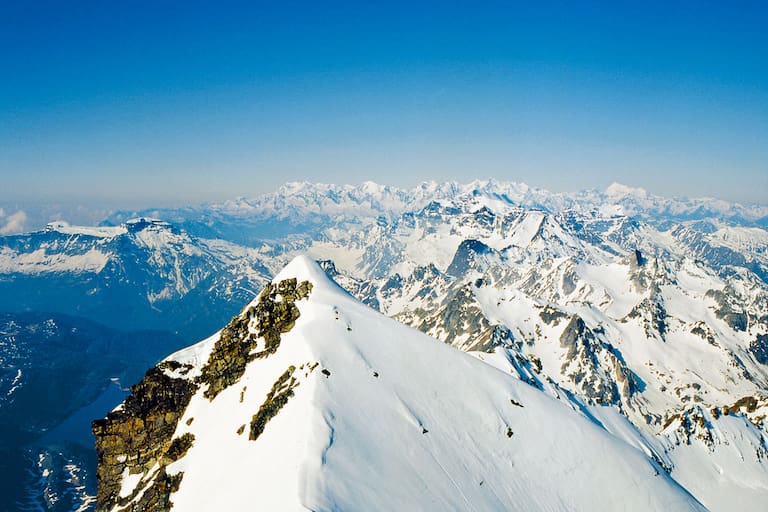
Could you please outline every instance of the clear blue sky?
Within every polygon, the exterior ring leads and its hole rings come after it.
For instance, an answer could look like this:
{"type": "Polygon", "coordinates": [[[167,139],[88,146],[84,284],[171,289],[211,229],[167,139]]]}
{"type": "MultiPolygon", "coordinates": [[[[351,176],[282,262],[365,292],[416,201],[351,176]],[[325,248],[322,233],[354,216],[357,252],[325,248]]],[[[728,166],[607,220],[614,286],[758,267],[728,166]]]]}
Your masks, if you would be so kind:
{"type": "Polygon", "coordinates": [[[598,187],[617,181],[666,195],[709,195],[746,202],[768,202],[768,5],[764,2],[421,2],[386,2],[374,7],[365,2],[150,2],[130,1],[22,2],[0,0],[0,201],[100,200],[121,207],[175,204],[258,194],[289,180],[348,182],[371,180],[405,186],[427,179],[498,178],[525,182],[558,191],[598,187]]]}

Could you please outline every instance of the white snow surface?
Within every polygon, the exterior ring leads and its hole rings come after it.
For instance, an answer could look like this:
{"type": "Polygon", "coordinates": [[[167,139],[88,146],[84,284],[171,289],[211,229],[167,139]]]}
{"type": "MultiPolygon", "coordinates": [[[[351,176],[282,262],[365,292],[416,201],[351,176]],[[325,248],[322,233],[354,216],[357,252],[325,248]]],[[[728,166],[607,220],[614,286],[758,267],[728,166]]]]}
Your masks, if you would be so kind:
{"type": "Polygon", "coordinates": [[[93,248],[81,254],[70,255],[59,252],[49,252],[43,248],[27,253],[18,253],[6,248],[0,248],[0,273],[8,273],[37,274],[53,272],[96,273],[101,271],[109,261],[110,255],[97,249],[93,248]]]}
{"type": "MultiPolygon", "coordinates": [[[[170,496],[176,510],[313,510],[317,511],[436,510],[486,511],[493,510],[559,511],[564,510],[706,510],[640,449],[574,411],[565,401],[559,401],[495,367],[369,309],[331,282],[315,262],[301,255],[276,276],[275,282],[292,277],[314,284],[308,299],[296,302],[301,314],[292,330],[282,336],[280,346],[274,355],[250,362],[241,380],[209,401],[199,389],[179,422],[175,436],[194,433],[194,444],[183,458],[167,467],[169,475],[184,472],[179,490],[170,496]],[[248,439],[248,424],[276,380],[293,364],[299,387],[255,442],[248,439]]],[[[196,366],[197,373],[217,339],[217,335],[170,357],[196,366]]]]}

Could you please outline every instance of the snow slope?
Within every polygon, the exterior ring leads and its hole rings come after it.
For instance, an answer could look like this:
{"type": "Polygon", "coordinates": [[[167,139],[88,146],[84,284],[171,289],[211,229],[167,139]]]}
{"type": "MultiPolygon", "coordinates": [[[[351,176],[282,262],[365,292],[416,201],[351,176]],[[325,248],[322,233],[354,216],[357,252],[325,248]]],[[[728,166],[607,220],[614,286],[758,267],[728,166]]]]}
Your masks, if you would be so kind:
{"type": "MultiPolygon", "coordinates": [[[[692,496],[640,450],[592,422],[572,408],[509,374],[367,308],[331,281],[314,261],[299,256],[274,279],[275,284],[291,278],[312,283],[308,298],[294,302],[301,313],[292,329],[282,335],[275,353],[249,362],[240,378],[211,399],[205,396],[207,383],[198,388],[179,419],[173,438],[193,434],[195,440],[184,456],[164,468],[170,476],[182,474],[178,490],[170,495],[174,510],[460,510],[706,510],[692,496]],[[294,393],[255,440],[249,440],[247,425],[272,389],[292,387],[294,393]],[[279,385],[287,370],[295,380],[279,385]]],[[[166,359],[193,367],[187,373],[165,370],[171,377],[192,381],[203,372],[220,337],[215,336],[166,359]]],[[[150,488],[153,471],[134,475],[126,466],[120,496],[130,496],[136,486],[150,488]]]]}

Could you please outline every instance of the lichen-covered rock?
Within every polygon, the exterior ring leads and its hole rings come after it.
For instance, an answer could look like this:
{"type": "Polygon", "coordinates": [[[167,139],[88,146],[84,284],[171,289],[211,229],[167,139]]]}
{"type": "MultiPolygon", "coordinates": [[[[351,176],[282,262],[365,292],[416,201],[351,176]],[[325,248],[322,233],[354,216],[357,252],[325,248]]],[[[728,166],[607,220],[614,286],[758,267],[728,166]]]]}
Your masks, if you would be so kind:
{"type": "MultiPolygon", "coordinates": [[[[130,474],[148,474],[157,464],[165,475],[163,467],[177,456],[184,444],[191,445],[191,439],[175,442],[172,438],[179,420],[197,388],[196,384],[187,379],[170,377],[162,364],[149,370],[142,381],[132,387],[131,392],[121,407],[112,412],[105,418],[93,422],[93,431],[96,437],[96,448],[99,462],[97,471],[98,485],[96,510],[110,510],[117,505],[124,506],[136,499],[136,493],[123,497],[119,496],[123,472],[127,469],[130,474]]],[[[153,485],[143,493],[143,497],[126,510],[168,510],[171,504],[163,493],[178,486],[181,475],[162,477],[158,472],[153,481],[153,485]]]]}
{"type": "MultiPolygon", "coordinates": [[[[165,467],[183,457],[195,442],[191,432],[173,439],[178,424],[194,394],[204,386],[204,396],[211,401],[223,390],[239,381],[249,361],[274,353],[280,345],[280,336],[292,328],[299,316],[295,301],[308,297],[312,286],[308,281],[297,283],[297,279],[288,279],[275,284],[267,284],[256,303],[237,316],[223,329],[198,377],[188,376],[193,366],[172,360],[164,361],[148,371],[142,381],[131,388],[131,393],[120,407],[104,418],[93,422],[99,464],[97,469],[98,489],[96,509],[101,512],[117,508],[130,511],[167,511],[172,507],[171,494],[178,489],[183,477],[182,473],[168,475],[165,467]],[[125,473],[142,476],[128,495],[120,496],[122,483],[125,473]],[[253,352],[263,346],[262,351],[253,352]]],[[[275,414],[291,395],[296,382],[291,376],[292,366],[284,382],[275,388],[265,404],[260,423],[266,424],[270,417],[268,412],[276,407],[275,414]],[[287,383],[287,390],[280,387],[287,383]]]]}
{"type": "Polygon", "coordinates": [[[256,440],[263,432],[268,421],[274,417],[287,403],[294,394],[293,390],[298,384],[293,374],[296,368],[291,365],[278,379],[273,385],[264,402],[251,420],[250,427],[249,440],[256,440]]]}
{"type": "Polygon", "coordinates": [[[308,297],[312,287],[309,281],[298,283],[294,277],[280,282],[276,285],[268,283],[262,291],[257,302],[237,316],[224,328],[199,378],[199,382],[208,386],[204,393],[205,397],[212,401],[223,390],[240,380],[248,363],[254,359],[266,357],[275,352],[280,344],[281,335],[291,330],[299,316],[299,311],[294,302],[308,297]],[[259,340],[263,340],[264,347],[260,352],[253,353],[260,345],[259,340]]]}
{"type": "Polygon", "coordinates": [[[165,467],[161,467],[152,479],[152,484],[149,489],[143,492],[137,501],[127,510],[139,512],[149,511],[156,512],[165,512],[171,510],[173,504],[170,499],[171,494],[178,490],[183,477],[183,471],[170,476],[166,472],[165,467]]]}

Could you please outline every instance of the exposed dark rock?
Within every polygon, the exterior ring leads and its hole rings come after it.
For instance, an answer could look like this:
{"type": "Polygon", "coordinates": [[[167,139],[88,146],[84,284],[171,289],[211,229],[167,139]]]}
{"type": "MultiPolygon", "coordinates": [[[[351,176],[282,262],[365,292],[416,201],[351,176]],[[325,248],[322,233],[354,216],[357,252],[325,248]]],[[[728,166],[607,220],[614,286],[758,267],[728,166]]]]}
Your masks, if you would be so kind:
{"type": "Polygon", "coordinates": [[[397,273],[392,276],[381,286],[380,291],[383,297],[387,297],[401,290],[403,285],[403,277],[397,273]]]}
{"type": "Polygon", "coordinates": [[[542,320],[549,325],[557,326],[563,319],[567,318],[567,315],[559,310],[547,305],[542,310],[539,315],[542,320]]]}
{"type": "Polygon", "coordinates": [[[512,338],[509,330],[502,326],[492,326],[484,315],[474,296],[472,285],[468,283],[449,290],[448,294],[441,302],[441,308],[429,314],[418,308],[412,312],[396,318],[407,324],[415,326],[423,332],[428,332],[437,338],[443,341],[452,343],[456,338],[469,335],[467,340],[461,348],[464,350],[489,351],[495,346],[508,344],[512,338]]]}
{"type": "Polygon", "coordinates": [[[165,474],[164,466],[183,454],[191,445],[192,439],[186,436],[172,441],[172,436],[185,409],[198,386],[189,380],[170,377],[158,366],[148,371],[141,382],[133,386],[122,407],[112,412],[104,419],[93,421],[93,431],[96,437],[96,447],[99,463],[97,472],[98,484],[96,510],[108,510],[117,505],[124,506],[135,498],[140,487],[131,495],[123,498],[119,497],[123,471],[127,468],[131,474],[147,473],[157,462],[161,467],[161,473],[154,478],[153,483],[143,494],[141,499],[129,510],[168,510],[170,506],[169,495],[181,482],[181,474],[171,477],[165,474]]]}
{"type": "Polygon", "coordinates": [[[660,295],[654,294],[653,298],[645,298],[631,310],[627,317],[630,318],[637,318],[642,320],[644,329],[647,337],[653,339],[655,331],[658,335],[664,341],[667,329],[666,321],[667,317],[667,312],[660,295]]]}
{"type": "Polygon", "coordinates": [[[489,246],[477,240],[469,239],[461,242],[456,252],[452,261],[447,270],[447,274],[454,276],[463,276],[471,269],[483,271],[483,268],[478,268],[480,263],[483,259],[483,257],[494,252],[489,246]]]}
{"type": "Polygon", "coordinates": [[[728,407],[723,408],[723,414],[736,414],[740,412],[743,407],[748,414],[755,411],[758,405],[758,401],[755,397],[751,396],[745,396],[740,399],[732,405],[728,407]]]}
{"type": "Polygon", "coordinates": [[[334,279],[340,275],[333,261],[329,259],[324,260],[319,260],[318,263],[325,273],[332,279],[334,279]]]}
{"type": "Polygon", "coordinates": [[[147,511],[158,512],[166,512],[171,510],[173,504],[170,500],[171,494],[178,490],[183,477],[183,471],[173,475],[167,475],[165,467],[161,467],[152,480],[152,485],[146,490],[142,494],[138,501],[131,505],[130,509],[122,509],[134,512],[143,512],[147,511]]]}
{"type": "Polygon", "coordinates": [[[698,405],[692,408],[671,416],[666,421],[662,429],[666,429],[676,421],[680,423],[676,429],[678,439],[686,444],[690,445],[692,440],[696,439],[703,443],[711,449],[715,446],[715,440],[713,434],[713,426],[706,417],[703,411],[698,405]]]}
{"type": "Polygon", "coordinates": [[[494,212],[486,206],[484,206],[473,213],[473,217],[479,226],[486,228],[491,228],[494,224],[496,216],[494,212]]]}
{"type": "Polygon", "coordinates": [[[573,315],[560,337],[560,345],[568,351],[561,371],[570,381],[579,387],[584,396],[598,403],[605,404],[618,403],[622,397],[627,399],[643,386],[638,377],[627,367],[618,351],[611,345],[599,340],[596,335],[599,331],[590,329],[579,316],[573,315]],[[601,357],[608,360],[608,367],[604,368],[600,360],[601,357]]]}
{"type": "MultiPolygon", "coordinates": [[[[172,439],[178,423],[194,393],[203,385],[208,385],[203,395],[211,401],[223,390],[239,381],[248,362],[257,357],[264,357],[275,352],[279,346],[281,334],[291,330],[300,313],[294,302],[307,297],[311,290],[311,283],[288,279],[276,284],[267,284],[256,304],[234,318],[222,331],[205,366],[197,379],[184,378],[193,366],[170,360],[162,362],[147,372],[143,380],[132,388],[122,407],[102,419],[93,422],[99,464],[97,472],[98,481],[97,510],[106,510],[130,504],[127,510],[140,510],[165,511],[171,508],[170,494],[178,489],[183,474],[168,475],[164,469],[167,465],[184,456],[194,441],[192,434],[185,434],[178,438],[172,439]],[[130,474],[143,474],[142,479],[129,496],[119,497],[123,473],[127,467],[130,474]],[[262,339],[265,349],[254,355],[250,355],[262,339]],[[161,468],[150,475],[149,471],[157,464],[161,468]],[[253,322],[256,329],[248,329],[253,322]]],[[[288,389],[289,394],[283,390],[275,390],[272,407],[291,396],[292,391],[288,389]]],[[[271,417],[266,405],[264,423],[271,417]]],[[[295,386],[292,378],[290,387],[295,386]]]]}
{"type": "Polygon", "coordinates": [[[183,364],[177,361],[173,360],[167,360],[163,361],[156,365],[158,369],[173,371],[171,372],[176,372],[182,375],[186,375],[193,367],[192,365],[188,364],[183,364]]]}
{"type": "Polygon", "coordinates": [[[737,331],[746,331],[748,323],[748,316],[737,306],[733,304],[731,298],[738,296],[731,291],[727,293],[721,290],[708,290],[706,296],[714,299],[719,307],[715,311],[716,316],[724,321],[733,329],[737,331]]]}
{"type": "Polygon", "coordinates": [[[530,355],[528,356],[529,360],[533,366],[533,370],[537,373],[541,373],[543,369],[543,365],[540,358],[532,354],[528,354],[530,355]]]}
{"type": "Polygon", "coordinates": [[[758,334],[755,339],[750,343],[749,348],[750,351],[758,362],[765,365],[768,365],[768,334],[758,334]]]}
{"type": "Polygon", "coordinates": [[[691,330],[691,333],[700,337],[711,345],[717,346],[712,329],[703,322],[697,322],[691,330]]]}
{"type": "Polygon", "coordinates": [[[194,435],[191,433],[186,433],[181,436],[173,439],[170,446],[163,455],[161,462],[161,466],[165,466],[173,462],[182,458],[192,446],[194,439],[194,435]]]}
{"type": "Polygon", "coordinates": [[[264,402],[260,407],[258,411],[252,418],[250,426],[249,440],[257,440],[264,430],[269,420],[276,416],[294,394],[293,389],[299,384],[292,375],[296,368],[291,365],[278,379],[273,385],[264,402]]]}
{"type": "Polygon", "coordinates": [[[299,311],[295,301],[308,297],[312,287],[308,280],[298,284],[295,278],[280,281],[277,285],[268,283],[262,291],[256,304],[234,318],[222,331],[219,339],[216,343],[207,363],[202,371],[199,381],[209,385],[204,393],[205,397],[212,400],[223,390],[240,380],[248,363],[254,359],[266,357],[274,353],[280,345],[281,334],[291,330],[299,316],[299,311]],[[264,349],[256,354],[250,354],[258,345],[260,339],[264,339],[264,349]],[[256,333],[249,332],[249,326],[252,321],[256,322],[256,333]]]}
{"type": "Polygon", "coordinates": [[[563,292],[567,295],[571,294],[572,292],[576,290],[579,279],[578,276],[573,268],[569,268],[566,272],[563,273],[562,280],[562,284],[563,292]]]}
{"type": "Polygon", "coordinates": [[[634,263],[637,267],[642,266],[646,263],[647,259],[643,256],[641,251],[636,249],[634,252],[634,256],[635,260],[634,263]]]}
{"type": "Polygon", "coordinates": [[[432,279],[437,278],[440,274],[440,272],[434,264],[431,263],[425,266],[417,266],[414,270],[412,274],[412,278],[421,281],[428,279],[432,279]]]}

